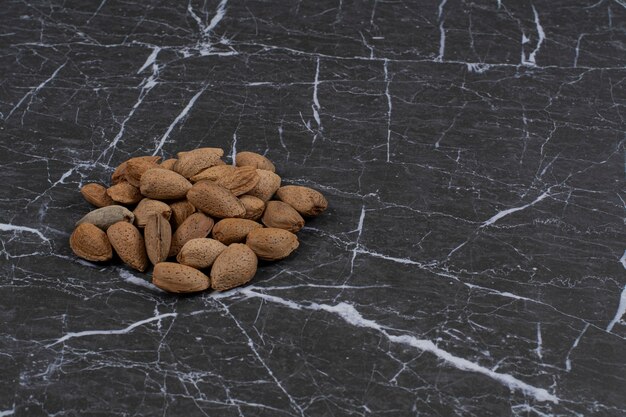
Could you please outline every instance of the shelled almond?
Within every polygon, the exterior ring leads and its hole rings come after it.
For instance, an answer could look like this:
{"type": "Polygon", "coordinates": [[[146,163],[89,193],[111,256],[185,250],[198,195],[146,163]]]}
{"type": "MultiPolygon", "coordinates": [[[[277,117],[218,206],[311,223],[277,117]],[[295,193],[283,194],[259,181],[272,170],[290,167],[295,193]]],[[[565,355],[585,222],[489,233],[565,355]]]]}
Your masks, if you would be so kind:
{"type": "Polygon", "coordinates": [[[320,192],[307,187],[283,184],[274,164],[267,157],[253,152],[240,152],[234,158],[233,164],[225,165],[223,149],[207,147],[178,152],[175,156],[162,162],[159,156],[137,156],[121,163],[113,172],[110,187],[95,183],[87,183],[80,191],[86,201],[97,208],[79,220],[70,238],[70,247],[79,258],[98,262],[110,260],[115,253],[124,263],[142,273],[153,263],[152,283],[167,292],[186,293],[208,290],[224,291],[248,283],[255,275],[259,260],[272,261],[283,259],[295,251],[300,244],[296,234],[305,225],[305,219],[319,215],[327,208],[328,202],[320,192]]]}

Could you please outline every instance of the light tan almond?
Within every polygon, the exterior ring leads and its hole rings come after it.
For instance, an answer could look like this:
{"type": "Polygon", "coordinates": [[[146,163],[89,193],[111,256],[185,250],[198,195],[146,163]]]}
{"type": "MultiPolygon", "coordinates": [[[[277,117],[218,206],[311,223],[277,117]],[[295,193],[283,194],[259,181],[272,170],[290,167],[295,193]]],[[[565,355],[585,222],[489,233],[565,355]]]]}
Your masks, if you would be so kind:
{"type": "Polygon", "coordinates": [[[198,148],[194,150],[190,151],[182,151],[177,153],[177,157],[179,157],[186,153],[195,151],[200,152],[214,153],[215,154],[220,157],[220,158],[224,156],[224,151],[222,148],[212,147],[201,147],[203,148],[198,148]]]}
{"type": "Polygon", "coordinates": [[[256,272],[258,261],[256,255],[249,247],[244,244],[235,243],[228,246],[217,258],[213,264],[210,275],[211,279],[211,286],[214,290],[223,291],[245,284],[251,280],[256,272]]]}
{"type": "Polygon", "coordinates": [[[202,291],[208,289],[210,285],[210,278],[196,269],[176,263],[170,262],[162,262],[154,266],[152,279],[152,283],[156,286],[168,292],[177,293],[190,293],[202,291]]]}
{"type": "Polygon", "coordinates": [[[190,178],[197,174],[201,171],[212,166],[225,164],[224,163],[218,154],[206,148],[202,148],[178,154],[178,159],[174,166],[174,170],[186,178],[190,178]]]}
{"type": "Polygon", "coordinates": [[[254,220],[258,220],[262,215],[265,209],[265,202],[257,197],[249,195],[243,195],[239,197],[246,210],[246,214],[242,218],[254,220]]]}
{"type": "Polygon", "coordinates": [[[202,213],[198,212],[189,216],[176,230],[172,238],[172,242],[168,256],[176,256],[186,242],[192,239],[206,237],[210,232],[214,224],[214,220],[202,213]]]}
{"type": "Polygon", "coordinates": [[[236,169],[236,167],[231,165],[217,165],[212,167],[207,168],[201,171],[197,174],[191,177],[191,182],[197,182],[203,180],[207,180],[216,181],[226,175],[233,173],[236,169]]]}
{"type": "Polygon", "coordinates": [[[214,226],[212,232],[213,238],[227,245],[234,243],[244,242],[248,233],[255,229],[263,227],[262,225],[252,220],[237,218],[228,218],[218,221],[214,226]]]}
{"type": "Polygon", "coordinates": [[[313,217],[318,215],[327,209],[328,203],[324,196],[320,192],[308,187],[292,185],[288,185],[279,188],[276,193],[278,199],[290,205],[303,216],[313,217]]]}
{"type": "Polygon", "coordinates": [[[176,172],[158,168],[160,169],[149,169],[142,175],[140,189],[142,194],[147,197],[155,199],[167,200],[172,199],[178,199],[184,197],[191,187],[191,183],[181,175],[176,172]]]}
{"type": "Polygon", "coordinates": [[[115,203],[106,193],[107,189],[103,185],[95,183],[90,183],[83,186],[80,191],[85,200],[91,204],[97,207],[103,207],[116,204],[115,203]]]}
{"type": "Polygon", "coordinates": [[[125,204],[129,205],[138,203],[143,197],[140,192],[138,188],[134,186],[127,182],[120,182],[112,186],[107,189],[107,195],[114,201],[118,203],[125,204]]]}
{"type": "Polygon", "coordinates": [[[187,241],[180,251],[176,258],[179,263],[199,269],[203,268],[207,268],[213,264],[218,255],[226,249],[226,245],[214,239],[206,238],[198,238],[187,241]]]}
{"type": "Polygon", "coordinates": [[[144,239],[139,230],[133,224],[126,222],[118,222],[107,228],[107,235],[111,244],[122,261],[133,268],[141,272],[145,271],[149,263],[145,246],[144,239]]]}
{"type": "Polygon", "coordinates": [[[236,197],[246,193],[255,187],[260,180],[260,176],[257,173],[254,167],[247,166],[236,168],[231,174],[227,174],[216,180],[217,184],[231,191],[236,197]]]}
{"type": "Polygon", "coordinates": [[[155,200],[148,198],[143,198],[139,203],[135,209],[132,211],[135,216],[135,225],[140,228],[144,228],[146,224],[150,215],[155,213],[165,217],[165,219],[169,221],[171,214],[171,209],[169,205],[161,201],[155,200]]]}
{"type": "Polygon", "coordinates": [[[112,248],[105,232],[93,224],[88,223],[84,223],[77,226],[70,237],[70,247],[75,254],[81,258],[91,261],[109,261],[112,257],[112,248]]]}
{"type": "Polygon", "coordinates": [[[172,170],[177,160],[176,158],[172,158],[164,161],[160,164],[160,167],[165,169],[172,170]]]}
{"type": "Polygon", "coordinates": [[[257,169],[260,179],[256,186],[251,190],[247,194],[257,197],[264,201],[270,200],[271,198],[281,185],[281,177],[276,174],[272,172],[267,170],[257,169]]]}
{"type": "Polygon", "coordinates": [[[152,264],[155,265],[166,260],[168,256],[171,244],[172,236],[171,226],[168,220],[161,213],[151,213],[148,218],[144,229],[146,252],[149,259],[152,264]]]}
{"type": "Polygon", "coordinates": [[[293,233],[296,233],[301,230],[305,223],[301,215],[292,207],[288,204],[281,201],[268,201],[262,218],[262,222],[265,226],[287,230],[293,233]]]}
{"type": "Polygon", "coordinates": [[[130,158],[127,162],[125,177],[127,181],[131,184],[136,187],[140,187],[140,181],[141,177],[148,169],[157,168],[161,168],[158,162],[162,157],[156,156],[143,156],[143,157],[130,158]]]}
{"type": "Polygon", "coordinates": [[[247,237],[246,243],[260,259],[272,261],[282,259],[290,255],[300,245],[296,235],[284,229],[272,228],[256,229],[249,233],[247,237]]]}
{"type": "Polygon", "coordinates": [[[257,153],[251,152],[237,152],[236,159],[236,165],[240,167],[243,166],[251,166],[255,168],[266,170],[273,172],[275,172],[275,166],[269,159],[264,156],[257,153]]]}
{"type": "Polygon", "coordinates": [[[111,225],[120,221],[125,221],[131,223],[134,221],[135,217],[131,211],[124,207],[119,205],[112,205],[91,211],[77,222],[76,223],[77,226],[84,223],[88,223],[96,225],[100,229],[104,230],[108,229],[111,225]]]}
{"type": "Polygon", "coordinates": [[[196,211],[195,207],[185,199],[183,199],[171,203],[170,207],[172,211],[172,215],[170,221],[172,225],[173,230],[176,230],[184,221],[188,217],[196,211]]]}
{"type": "Polygon", "coordinates": [[[191,204],[198,209],[211,216],[220,218],[241,217],[245,214],[245,208],[238,198],[228,190],[208,180],[204,180],[194,184],[187,194],[187,198],[191,204]]]}

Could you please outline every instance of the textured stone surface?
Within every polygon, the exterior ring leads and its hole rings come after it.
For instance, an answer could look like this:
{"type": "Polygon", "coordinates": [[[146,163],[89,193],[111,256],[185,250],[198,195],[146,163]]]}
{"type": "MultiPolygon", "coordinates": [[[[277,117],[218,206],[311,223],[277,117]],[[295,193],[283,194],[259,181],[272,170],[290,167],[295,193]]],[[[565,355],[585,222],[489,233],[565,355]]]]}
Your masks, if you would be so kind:
{"type": "Polygon", "coordinates": [[[3,185],[0,196],[0,415],[403,416],[570,416],[623,416],[626,412],[624,385],[626,349],[624,195],[624,138],[626,11],[622,1],[445,1],[410,2],[321,0],[316,2],[209,1],[173,2],[96,1],[21,2],[8,0],[0,12],[0,149],[3,185]],[[227,293],[180,297],[159,292],[141,275],[119,264],[93,265],[75,258],[67,244],[74,223],[90,209],[78,191],[87,182],[107,183],[116,165],[134,155],[153,154],[171,159],[179,151],[204,146],[224,147],[229,162],[239,149],[257,152],[273,160],[285,184],[307,185],[325,193],[330,208],[299,231],[300,249],[282,262],[261,265],[251,285],[227,293]]]}

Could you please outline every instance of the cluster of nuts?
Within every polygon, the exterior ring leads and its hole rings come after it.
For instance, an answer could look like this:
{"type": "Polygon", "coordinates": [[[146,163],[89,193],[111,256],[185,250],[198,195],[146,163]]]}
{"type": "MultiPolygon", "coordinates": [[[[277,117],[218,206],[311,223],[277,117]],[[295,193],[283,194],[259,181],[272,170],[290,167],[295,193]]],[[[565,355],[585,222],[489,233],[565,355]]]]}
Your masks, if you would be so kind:
{"type": "Polygon", "coordinates": [[[308,187],[289,185],[281,187],[281,177],[276,174],[274,164],[262,155],[250,151],[236,154],[235,165],[227,165],[222,159],[224,152],[219,148],[201,148],[177,154],[177,158],[160,162],[161,157],[145,156],[132,158],[119,165],[112,175],[112,185],[108,188],[94,182],[83,186],[80,192],[87,201],[98,208],[79,220],[70,238],[70,246],[77,256],[90,261],[111,261],[114,251],[124,263],[141,272],[154,265],[152,281],[158,288],[175,293],[188,293],[212,289],[222,291],[248,283],[256,273],[258,259],[272,261],[286,258],[300,245],[296,234],[304,225],[304,217],[315,217],[326,209],[327,201],[321,193],[308,187]]]}

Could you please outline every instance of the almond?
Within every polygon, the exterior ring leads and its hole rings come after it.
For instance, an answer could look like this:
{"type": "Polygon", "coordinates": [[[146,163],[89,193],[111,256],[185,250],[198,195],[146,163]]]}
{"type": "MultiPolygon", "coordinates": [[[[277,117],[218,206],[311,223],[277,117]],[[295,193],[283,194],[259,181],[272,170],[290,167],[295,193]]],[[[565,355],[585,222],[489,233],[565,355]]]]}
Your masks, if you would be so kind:
{"type": "Polygon", "coordinates": [[[275,166],[269,159],[264,156],[257,153],[251,152],[237,152],[236,159],[236,165],[240,167],[243,166],[251,166],[255,168],[266,170],[273,172],[275,172],[275,166]]]}
{"type": "Polygon", "coordinates": [[[173,171],[158,168],[148,170],[142,175],[140,189],[142,194],[147,197],[155,199],[178,199],[184,197],[191,187],[191,183],[181,175],[173,171]]]}
{"type": "Polygon", "coordinates": [[[171,216],[171,209],[169,205],[161,201],[155,200],[148,198],[143,198],[139,203],[135,209],[132,211],[135,216],[135,225],[141,228],[145,227],[148,220],[149,216],[156,213],[162,216],[167,220],[169,220],[171,216]]]}
{"type": "Polygon", "coordinates": [[[260,228],[250,232],[247,237],[246,243],[260,259],[272,261],[282,259],[286,257],[299,247],[299,242],[296,235],[284,229],[272,228],[260,228]]]}
{"type": "Polygon", "coordinates": [[[91,261],[106,261],[112,259],[112,248],[105,232],[93,224],[87,223],[82,223],[77,226],[70,237],[70,247],[75,254],[81,258],[91,261]]]}
{"type": "Polygon", "coordinates": [[[96,183],[89,183],[82,187],[80,191],[85,200],[91,204],[97,207],[103,207],[116,204],[107,194],[106,191],[107,191],[106,187],[96,183]]]}
{"type": "Polygon", "coordinates": [[[166,291],[174,293],[189,293],[203,291],[210,287],[210,279],[204,274],[196,269],[192,268],[188,266],[170,262],[162,262],[154,266],[152,279],[152,283],[156,286],[166,291]]]}
{"type": "Polygon", "coordinates": [[[249,247],[244,244],[235,243],[228,246],[217,258],[213,264],[210,275],[211,279],[211,287],[218,291],[224,291],[244,284],[250,281],[256,272],[258,260],[255,254],[249,247]]]}
{"type": "Polygon", "coordinates": [[[233,218],[226,218],[228,219],[223,219],[217,222],[213,228],[212,233],[213,238],[221,242],[226,245],[239,242],[244,242],[248,233],[255,229],[263,227],[262,225],[252,220],[233,218]]]}
{"type": "Polygon", "coordinates": [[[259,198],[249,195],[243,195],[239,197],[246,210],[246,214],[242,217],[246,219],[258,220],[264,212],[265,208],[265,202],[259,198]]]}
{"type": "Polygon", "coordinates": [[[245,215],[245,208],[238,198],[228,190],[210,181],[204,180],[194,184],[187,194],[187,199],[198,209],[211,216],[220,218],[239,217],[245,215]]]}
{"type": "Polygon", "coordinates": [[[203,180],[207,180],[216,181],[226,175],[233,173],[236,169],[236,167],[231,165],[218,165],[211,167],[207,168],[201,171],[197,174],[191,177],[191,182],[197,182],[203,180]]]}
{"type": "Polygon", "coordinates": [[[134,221],[135,217],[127,208],[119,205],[112,205],[91,211],[76,223],[77,226],[84,223],[89,223],[94,225],[103,230],[108,229],[111,225],[120,221],[125,221],[131,223],[134,221]]]}
{"type": "Polygon", "coordinates": [[[169,170],[173,170],[173,168],[177,160],[176,158],[172,158],[164,161],[160,164],[160,167],[169,170]]]}
{"type": "Polygon", "coordinates": [[[120,182],[124,181],[128,182],[127,176],[127,172],[128,162],[132,160],[143,160],[151,162],[159,161],[160,157],[150,156],[144,156],[140,157],[132,158],[123,162],[117,166],[112,175],[111,179],[111,183],[114,185],[120,182]]]}
{"type": "Polygon", "coordinates": [[[148,218],[144,229],[146,252],[149,259],[152,264],[155,265],[166,260],[168,256],[171,244],[172,236],[171,226],[168,220],[161,213],[151,213],[148,218]]]}
{"type": "Polygon", "coordinates": [[[255,187],[260,180],[260,176],[257,173],[254,167],[246,166],[237,168],[232,172],[223,176],[216,181],[217,184],[231,191],[236,197],[246,193],[255,187]]]}
{"type": "Polygon", "coordinates": [[[119,166],[118,165],[112,174],[111,179],[111,183],[114,185],[120,182],[125,181],[126,181],[126,177],[127,161],[123,161],[119,166]]]}
{"type": "Polygon", "coordinates": [[[302,215],[311,217],[316,216],[326,210],[328,203],[324,196],[317,191],[311,188],[302,186],[288,185],[279,188],[276,193],[278,199],[290,205],[302,215]]]}
{"type": "Polygon", "coordinates": [[[162,157],[154,156],[145,156],[141,157],[132,158],[127,161],[125,177],[127,181],[135,187],[139,187],[141,177],[146,170],[154,168],[160,167],[158,162],[162,157]]]}
{"type": "Polygon", "coordinates": [[[251,190],[247,194],[260,198],[264,201],[268,201],[274,194],[277,191],[281,184],[281,177],[276,174],[272,172],[267,170],[257,169],[260,179],[256,186],[251,190]]]}
{"type": "Polygon", "coordinates": [[[268,201],[262,218],[262,223],[266,226],[272,228],[277,228],[287,230],[293,233],[296,233],[301,230],[305,223],[301,215],[292,207],[288,204],[281,201],[268,201]]]}
{"type": "Polygon", "coordinates": [[[214,220],[202,213],[194,213],[188,217],[178,228],[173,235],[170,250],[168,256],[176,256],[185,243],[190,240],[196,238],[204,238],[209,234],[214,224],[214,220]]]}
{"type": "Polygon", "coordinates": [[[180,251],[176,258],[179,263],[199,269],[203,268],[207,268],[213,264],[218,255],[226,249],[226,245],[216,240],[208,238],[197,238],[187,241],[180,251]]]}
{"type": "MultiPolygon", "coordinates": [[[[212,147],[201,147],[203,148],[198,148],[192,151],[213,153],[220,157],[220,158],[224,156],[224,151],[222,148],[212,147]]],[[[177,153],[177,157],[179,157],[186,153],[193,152],[191,151],[182,151],[177,153]]]]}
{"type": "Polygon", "coordinates": [[[107,229],[107,235],[111,244],[122,261],[137,270],[141,272],[145,271],[148,266],[148,260],[145,246],[144,239],[139,230],[133,225],[127,222],[122,221],[114,224],[107,229]]]}
{"type": "Polygon", "coordinates": [[[195,207],[185,199],[183,199],[171,203],[170,207],[172,211],[172,215],[170,221],[174,230],[178,228],[184,221],[188,217],[196,211],[195,207]]]}
{"type": "Polygon", "coordinates": [[[106,193],[110,198],[116,202],[129,205],[137,203],[143,198],[138,188],[134,186],[127,182],[121,182],[108,188],[106,193]]]}
{"type": "Polygon", "coordinates": [[[178,154],[178,159],[174,165],[174,170],[186,178],[190,178],[197,174],[201,171],[212,166],[224,164],[219,154],[211,150],[212,148],[202,148],[178,154]]]}

